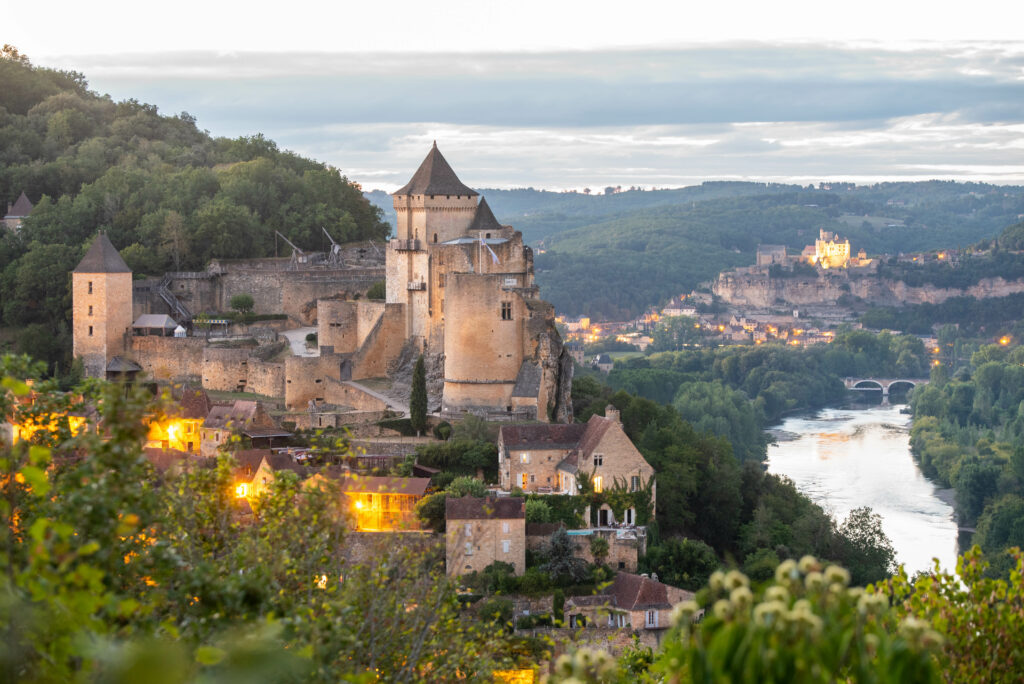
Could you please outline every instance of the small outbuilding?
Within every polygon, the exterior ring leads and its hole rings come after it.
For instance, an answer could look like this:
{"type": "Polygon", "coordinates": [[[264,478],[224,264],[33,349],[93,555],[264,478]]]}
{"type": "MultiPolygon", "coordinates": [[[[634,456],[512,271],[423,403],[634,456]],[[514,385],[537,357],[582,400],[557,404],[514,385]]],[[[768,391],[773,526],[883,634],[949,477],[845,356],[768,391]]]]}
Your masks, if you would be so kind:
{"type": "Polygon", "coordinates": [[[176,329],[180,327],[175,320],[168,315],[164,314],[143,314],[132,324],[133,335],[138,336],[160,336],[165,337],[176,336],[176,329]]]}

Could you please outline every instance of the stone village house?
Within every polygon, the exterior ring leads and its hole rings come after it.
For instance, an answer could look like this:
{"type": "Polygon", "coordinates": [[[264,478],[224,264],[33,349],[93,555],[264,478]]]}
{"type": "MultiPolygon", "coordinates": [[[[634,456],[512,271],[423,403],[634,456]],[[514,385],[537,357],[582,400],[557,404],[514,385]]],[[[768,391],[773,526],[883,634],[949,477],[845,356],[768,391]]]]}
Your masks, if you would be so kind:
{"type": "Polygon", "coordinates": [[[658,645],[663,635],[671,625],[671,613],[673,608],[680,603],[694,598],[694,593],[659,582],[656,577],[619,572],[610,585],[599,594],[567,597],[564,608],[568,627],[573,628],[631,630],[638,633],[644,643],[650,646],[658,645]]]}
{"type": "Polygon", "coordinates": [[[485,498],[464,497],[446,499],[446,570],[448,575],[454,576],[483,570],[497,560],[513,565],[516,575],[522,575],[526,570],[525,499],[518,497],[485,498]]]}
{"type": "MultiPolygon", "coordinates": [[[[605,410],[605,417],[595,415],[585,424],[541,424],[501,426],[498,442],[499,487],[508,493],[515,487],[525,492],[553,494],[578,494],[580,490],[580,477],[589,477],[595,492],[601,492],[619,485],[636,492],[650,483],[652,490],[652,509],[655,503],[654,469],[646,461],[623,430],[618,411],[610,405],[605,410]]],[[[617,523],[636,525],[637,513],[633,508],[625,509],[622,520],[615,520],[611,507],[605,504],[596,513],[598,525],[605,526],[617,523]]]]}

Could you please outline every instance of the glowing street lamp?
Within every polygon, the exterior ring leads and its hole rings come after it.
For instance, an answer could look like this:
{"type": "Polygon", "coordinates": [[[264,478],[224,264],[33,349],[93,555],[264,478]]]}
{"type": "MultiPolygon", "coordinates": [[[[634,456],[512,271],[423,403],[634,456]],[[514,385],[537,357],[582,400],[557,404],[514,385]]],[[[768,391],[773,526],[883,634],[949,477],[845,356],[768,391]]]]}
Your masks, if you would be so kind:
{"type": "Polygon", "coordinates": [[[1010,344],[1011,340],[1010,336],[1004,336],[999,339],[999,344],[1003,346],[1007,346],[1010,344]]]}

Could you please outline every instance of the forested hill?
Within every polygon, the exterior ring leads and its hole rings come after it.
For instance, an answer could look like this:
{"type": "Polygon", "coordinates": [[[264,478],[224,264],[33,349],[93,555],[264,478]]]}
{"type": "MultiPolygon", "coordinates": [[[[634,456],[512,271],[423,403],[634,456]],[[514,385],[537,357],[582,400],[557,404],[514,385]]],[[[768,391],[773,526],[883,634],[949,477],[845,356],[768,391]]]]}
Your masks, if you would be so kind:
{"type": "MultiPolygon", "coordinates": [[[[843,183],[820,187],[738,182],[708,182],[699,186],[670,190],[612,192],[608,194],[560,193],[528,189],[510,190],[478,189],[487,199],[499,220],[522,231],[527,242],[546,251],[537,257],[537,278],[543,295],[562,313],[621,319],[658,304],[733,266],[752,264],[758,243],[784,244],[796,252],[813,241],[821,227],[849,238],[854,250],[865,249],[870,255],[967,246],[992,237],[1024,215],[1024,187],[932,181],[858,186],[843,183]]],[[[378,190],[369,198],[391,216],[391,198],[378,190]]]]}
{"type": "Polygon", "coordinates": [[[380,213],[338,170],[280,149],[261,135],[236,139],[215,138],[197,128],[195,119],[187,113],[164,117],[155,106],[132,100],[118,102],[89,90],[83,74],[35,67],[14,50],[0,51],[0,207],[3,211],[23,190],[36,206],[18,236],[5,231],[0,239],[0,296],[4,328],[16,328],[19,348],[51,361],[68,350],[70,314],[69,275],[97,230],[104,230],[136,274],[203,268],[210,257],[252,257],[273,255],[275,229],[303,248],[321,248],[321,225],[339,241],[386,237],[389,230],[380,213]]]}

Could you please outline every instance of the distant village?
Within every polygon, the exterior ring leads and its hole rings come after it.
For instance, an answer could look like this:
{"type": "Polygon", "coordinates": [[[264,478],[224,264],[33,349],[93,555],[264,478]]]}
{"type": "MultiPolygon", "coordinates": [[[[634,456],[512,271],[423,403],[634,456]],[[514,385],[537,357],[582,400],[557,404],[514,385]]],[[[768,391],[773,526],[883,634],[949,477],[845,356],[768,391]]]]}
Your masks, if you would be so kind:
{"type": "MultiPolygon", "coordinates": [[[[853,254],[849,240],[841,238],[832,231],[821,230],[817,239],[798,254],[790,254],[784,245],[758,245],[755,265],[733,269],[693,291],[674,296],[662,308],[651,308],[641,315],[629,321],[594,321],[589,316],[555,317],[565,340],[565,347],[577,362],[607,373],[612,369],[615,357],[629,352],[603,351],[587,353],[587,349],[606,347],[611,343],[630,346],[635,352],[647,352],[655,343],[655,331],[681,317],[687,319],[699,334],[699,339],[681,344],[676,348],[697,347],[721,344],[761,344],[773,342],[799,347],[832,342],[837,325],[844,324],[859,330],[858,312],[843,301],[849,297],[849,278],[864,278],[867,283],[877,274],[880,261],[892,258],[887,255],[869,258],[863,250],[853,254]]],[[[957,263],[959,256],[957,252],[939,251],[902,254],[895,257],[898,263],[957,263]]],[[[926,345],[933,346],[934,338],[924,339],[926,345]]]]}

